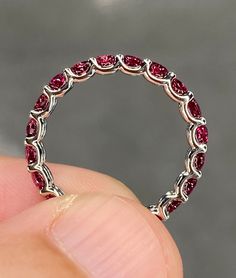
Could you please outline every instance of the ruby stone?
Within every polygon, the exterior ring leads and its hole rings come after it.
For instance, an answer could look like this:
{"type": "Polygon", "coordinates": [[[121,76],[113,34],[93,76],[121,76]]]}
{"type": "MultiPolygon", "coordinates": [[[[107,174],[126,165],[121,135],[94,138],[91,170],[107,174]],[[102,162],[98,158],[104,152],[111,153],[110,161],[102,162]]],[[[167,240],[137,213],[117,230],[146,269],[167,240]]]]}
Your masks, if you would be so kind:
{"type": "Polygon", "coordinates": [[[89,71],[90,67],[90,63],[87,61],[83,61],[78,63],[77,63],[70,68],[72,72],[76,75],[83,75],[87,73],[89,71]]]}
{"type": "Polygon", "coordinates": [[[154,215],[161,221],[164,220],[158,215],[154,215]]]}
{"type": "Polygon", "coordinates": [[[55,197],[54,195],[50,194],[46,195],[45,197],[47,200],[55,197]]]}
{"type": "Polygon", "coordinates": [[[49,87],[54,90],[56,90],[60,89],[64,86],[66,82],[66,78],[64,74],[62,73],[60,73],[58,74],[51,79],[49,83],[49,87]]]}
{"type": "Polygon", "coordinates": [[[198,119],[201,118],[201,110],[199,105],[195,99],[191,99],[193,100],[189,101],[188,105],[188,109],[192,116],[198,119]]]}
{"type": "Polygon", "coordinates": [[[34,109],[36,111],[40,111],[47,110],[47,109],[49,106],[49,99],[47,95],[46,94],[42,94],[38,99],[35,104],[34,109]]]}
{"type": "Polygon", "coordinates": [[[37,122],[34,118],[30,118],[26,128],[26,136],[28,137],[32,137],[36,135],[37,133],[38,126],[37,122]]]}
{"type": "Polygon", "coordinates": [[[170,213],[177,209],[180,205],[182,202],[179,200],[174,200],[172,201],[171,201],[167,207],[167,211],[170,213]]]}
{"type": "Polygon", "coordinates": [[[143,60],[137,57],[129,55],[125,55],[124,58],[124,62],[127,66],[135,68],[136,67],[143,66],[144,64],[143,60]]]}
{"type": "Polygon", "coordinates": [[[163,66],[155,62],[152,62],[150,66],[150,73],[154,76],[158,78],[164,78],[168,73],[167,67],[166,69],[164,66],[163,66]]]}
{"type": "Polygon", "coordinates": [[[32,178],[35,185],[41,190],[46,184],[46,182],[43,176],[38,172],[33,172],[32,174],[32,178]]]}
{"type": "Polygon", "coordinates": [[[195,178],[190,178],[186,181],[184,191],[188,197],[190,195],[196,186],[197,184],[197,179],[195,178]]]}
{"type": "Polygon", "coordinates": [[[117,61],[115,56],[111,55],[103,55],[96,57],[96,60],[99,66],[103,67],[107,67],[115,65],[117,61]]]}
{"type": "Polygon", "coordinates": [[[196,137],[197,141],[201,144],[206,144],[208,141],[208,130],[206,126],[205,125],[201,125],[197,127],[196,130],[196,137]]]}
{"type": "Polygon", "coordinates": [[[171,82],[172,89],[175,90],[173,91],[179,95],[186,95],[188,91],[188,90],[184,83],[177,79],[178,78],[173,78],[171,82]]]}
{"type": "Polygon", "coordinates": [[[37,159],[37,152],[35,148],[36,147],[30,146],[32,145],[27,145],[25,149],[25,152],[26,158],[28,162],[28,164],[31,164],[36,163],[37,159]]]}
{"type": "Polygon", "coordinates": [[[195,156],[194,163],[195,168],[199,171],[201,170],[204,165],[205,161],[205,154],[200,152],[201,153],[199,153],[195,156]]]}

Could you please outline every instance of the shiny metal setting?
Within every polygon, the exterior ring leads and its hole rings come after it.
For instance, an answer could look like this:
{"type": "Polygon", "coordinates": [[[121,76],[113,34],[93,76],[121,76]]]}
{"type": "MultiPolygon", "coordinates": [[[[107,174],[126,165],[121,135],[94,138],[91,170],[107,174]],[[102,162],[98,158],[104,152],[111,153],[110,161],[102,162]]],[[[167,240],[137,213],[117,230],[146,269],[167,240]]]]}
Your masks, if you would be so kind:
{"type": "Polygon", "coordinates": [[[143,75],[146,80],[157,85],[162,86],[164,90],[171,99],[178,103],[180,112],[184,120],[188,123],[187,130],[187,139],[191,148],[187,153],[185,161],[185,169],[177,178],[173,185],[172,190],[163,195],[155,204],[148,206],[149,210],[155,215],[162,220],[167,220],[169,217],[169,213],[167,209],[168,205],[174,200],[178,200],[184,203],[188,200],[188,196],[184,193],[184,187],[187,179],[192,177],[199,179],[202,175],[201,171],[197,170],[194,165],[194,161],[195,157],[199,152],[206,153],[207,149],[206,144],[199,144],[196,139],[196,128],[200,125],[206,125],[206,120],[202,117],[199,119],[193,117],[189,112],[187,107],[189,102],[194,98],[193,94],[190,90],[185,96],[178,95],[171,87],[171,80],[175,77],[175,73],[169,72],[165,78],[157,78],[153,76],[149,69],[152,62],[150,59],[144,59],[144,65],[133,68],[128,66],[124,62],[124,56],[119,53],[116,57],[117,61],[115,65],[105,67],[99,66],[95,58],[89,58],[90,67],[89,71],[85,74],[78,76],[73,73],[70,68],[66,68],[63,72],[66,78],[66,84],[61,90],[52,90],[47,84],[43,89],[43,93],[49,97],[50,103],[48,109],[42,112],[31,110],[30,117],[36,119],[38,126],[38,134],[34,137],[26,137],[25,141],[25,145],[32,145],[37,151],[38,161],[34,164],[28,165],[28,171],[31,172],[38,171],[42,175],[46,182],[46,184],[44,188],[40,190],[40,194],[47,196],[49,195],[57,197],[66,194],[56,185],[55,185],[53,176],[46,164],[46,154],[44,146],[42,142],[46,133],[47,123],[47,119],[54,110],[57,104],[58,98],[64,97],[73,87],[74,83],[82,82],[91,78],[95,73],[103,75],[106,74],[112,74],[119,70],[128,75],[143,75]]]}

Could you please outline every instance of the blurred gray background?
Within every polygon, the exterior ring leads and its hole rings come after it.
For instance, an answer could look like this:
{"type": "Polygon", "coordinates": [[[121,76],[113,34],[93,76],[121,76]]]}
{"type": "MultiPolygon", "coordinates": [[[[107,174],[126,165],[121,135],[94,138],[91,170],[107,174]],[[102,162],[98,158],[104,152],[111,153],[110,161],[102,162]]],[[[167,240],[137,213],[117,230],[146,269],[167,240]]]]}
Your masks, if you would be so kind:
{"type": "MultiPolygon", "coordinates": [[[[29,112],[43,85],[55,74],[65,67],[91,56],[109,53],[127,53],[149,58],[158,61],[177,73],[195,94],[208,121],[210,136],[208,162],[198,187],[193,194],[190,202],[177,210],[166,224],[177,242],[183,258],[185,273],[185,277],[235,277],[236,273],[236,221],[235,217],[236,203],[235,175],[236,97],[235,85],[236,63],[236,15],[236,0],[177,0],[173,1],[161,0],[142,0],[38,1],[21,0],[13,1],[0,0],[0,82],[1,86],[0,101],[0,154],[23,156],[23,143],[25,126],[29,112]]],[[[80,166],[107,173],[121,180],[130,186],[145,203],[153,202],[167,190],[183,168],[183,162],[187,146],[185,138],[185,123],[177,112],[177,106],[159,88],[147,83],[141,78],[133,78],[120,74],[111,76],[98,76],[78,86],[66,96],[49,123],[50,127],[46,140],[48,152],[48,160],[80,166]],[[67,137],[71,143],[66,144],[67,137]]]]}

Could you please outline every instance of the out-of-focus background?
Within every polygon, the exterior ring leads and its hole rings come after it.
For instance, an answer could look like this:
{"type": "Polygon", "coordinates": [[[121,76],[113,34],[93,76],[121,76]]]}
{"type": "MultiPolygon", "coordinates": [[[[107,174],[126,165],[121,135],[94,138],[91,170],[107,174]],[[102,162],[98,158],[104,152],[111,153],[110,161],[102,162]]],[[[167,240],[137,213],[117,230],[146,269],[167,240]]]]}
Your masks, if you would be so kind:
{"type": "MultiPolygon", "coordinates": [[[[166,224],[177,242],[183,258],[185,273],[185,277],[235,277],[236,269],[235,259],[236,249],[236,190],[235,185],[236,87],[235,83],[236,67],[236,4],[235,0],[180,0],[170,1],[142,0],[38,1],[21,0],[13,1],[0,0],[0,154],[23,156],[23,143],[25,126],[29,112],[43,85],[55,74],[65,67],[92,56],[109,53],[124,53],[147,57],[162,63],[175,72],[195,94],[207,119],[210,135],[208,161],[203,177],[188,203],[177,210],[166,224]]],[[[178,113],[177,106],[158,88],[140,78],[117,74],[110,76],[96,76],[89,81],[77,86],[64,99],[50,119],[46,142],[48,153],[48,160],[80,166],[107,173],[123,181],[133,189],[145,204],[153,202],[168,190],[183,167],[183,162],[187,146],[185,135],[186,125],[178,113]]]]}

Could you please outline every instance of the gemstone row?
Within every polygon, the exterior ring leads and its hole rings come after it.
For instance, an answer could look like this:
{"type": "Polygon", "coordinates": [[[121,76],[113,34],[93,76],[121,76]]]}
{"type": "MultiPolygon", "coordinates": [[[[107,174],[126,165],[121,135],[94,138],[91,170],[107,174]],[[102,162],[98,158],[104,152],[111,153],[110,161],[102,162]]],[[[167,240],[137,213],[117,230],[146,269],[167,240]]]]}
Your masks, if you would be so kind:
{"type": "MultiPolygon", "coordinates": [[[[183,194],[189,196],[196,186],[199,178],[198,172],[201,172],[205,162],[205,150],[200,146],[208,144],[208,131],[206,125],[203,121],[202,113],[199,105],[197,101],[189,91],[185,84],[174,75],[164,66],[157,62],[130,55],[107,55],[101,55],[86,61],[79,61],[68,69],[54,76],[49,82],[44,91],[37,100],[26,127],[26,138],[34,142],[38,142],[40,127],[38,117],[46,112],[51,112],[50,101],[50,95],[56,96],[56,93],[67,89],[69,85],[69,81],[72,77],[73,82],[87,77],[96,68],[105,72],[111,70],[124,68],[129,71],[147,74],[151,80],[160,85],[169,84],[170,91],[181,98],[184,97],[186,98],[180,101],[187,101],[186,107],[187,109],[187,117],[195,127],[193,136],[197,146],[196,152],[192,157],[193,172],[188,172],[189,176],[181,186],[183,194]]],[[[25,152],[28,165],[37,165],[40,161],[37,150],[37,144],[30,144],[27,140],[25,152]]],[[[184,202],[181,195],[176,198],[171,198],[160,208],[164,213],[164,219],[184,202]]],[[[45,189],[47,183],[43,174],[38,170],[32,171],[32,177],[35,184],[40,190],[45,189]]],[[[53,196],[51,193],[47,196],[53,196]]]]}
{"type": "MultiPolygon", "coordinates": [[[[93,65],[88,61],[83,61],[75,64],[70,68],[71,72],[78,77],[86,75],[89,71],[93,65]]],[[[150,73],[153,78],[165,78],[169,72],[167,68],[160,64],[156,62],[151,62],[149,69],[150,73]]],[[[59,90],[63,89],[66,85],[67,79],[64,73],[59,73],[50,80],[48,85],[51,90],[59,90]]],[[[113,55],[102,55],[96,57],[96,62],[100,67],[105,69],[109,67],[114,66],[118,63],[117,57],[113,55]]],[[[124,55],[122,61],[124,65],[131,69],[134,69],[145,66],[144,60],[138,57],[129,55],[124,55]]],[[[171,81],[171,88],[177,95],[182,96],[187,95],[188,90],[185,84],[181,81],[175,77],[171,81]]],[[[43,105],[43,102],[46,106],[45,100],[42,95],[42,97],[37,104],[35,108],[39,107],[43,105]]],[[[192,114],[195,114],[193,110],[200,110],[199,106],[194,108],[190,105],[189,109],[192,114]]],[[[198,111],[197,114],[200,114],[198,111]]],[[[195,116],[201,116],[197,115],[195,116]]]]}

